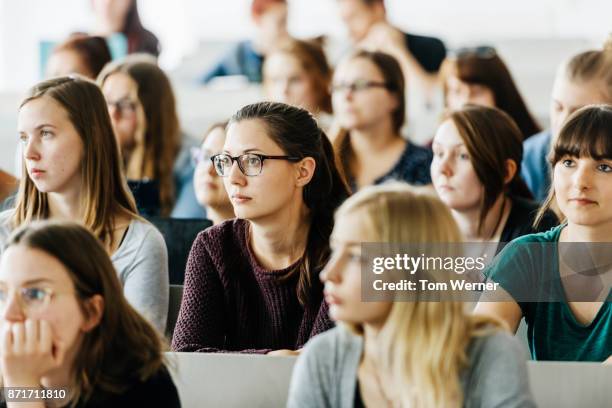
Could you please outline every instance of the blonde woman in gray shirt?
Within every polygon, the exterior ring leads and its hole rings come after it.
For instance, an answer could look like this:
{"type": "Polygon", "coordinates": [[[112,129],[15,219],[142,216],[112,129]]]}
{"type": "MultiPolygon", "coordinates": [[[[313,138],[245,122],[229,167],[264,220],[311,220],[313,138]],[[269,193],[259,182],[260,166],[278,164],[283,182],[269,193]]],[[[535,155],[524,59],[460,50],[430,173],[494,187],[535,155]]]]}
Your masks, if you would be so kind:
{"type": "Polygon", "coordinates": [[[459,300],[425,301],[418,292],[414,301],[399,301],[396,294],[386,293],[388,301],[362,302],[362,264],[367,258],[361,254],[361,242],[422,244],[460,242],[460,233],[449,211],[438,199],[400,183],[366,188],[347,200],[337,211],[335,225],[331,238],[332,258],[321,273],[331,318],[341,323],[336,328],[315,337],[306,345],[295,366],[289,394],[288,406],[321,408],[380,407],[535,407],[527,381],[526,359],[517,341],[493,319],[469,315],[459,300]]]}
{"type": "Polygon", "coordinates": [[[77,76],[68,76],[48,80],[35,85],[21,104],[18,113],[18,133],[22,144],[23,170],[15,207],[0,214],[0,240],[3,245],[11,230],[35,220],[58,219],[77,221],[89,228],[103,243],[112,260],[123,286],[124,293],[131,305],[163,333],[167,318],[169,285],[168,281],[167,250],[162,236],[154,227],[138,215],[134,201],[122,174],[120,155],[103,94],[95,83],[77,76]]]}

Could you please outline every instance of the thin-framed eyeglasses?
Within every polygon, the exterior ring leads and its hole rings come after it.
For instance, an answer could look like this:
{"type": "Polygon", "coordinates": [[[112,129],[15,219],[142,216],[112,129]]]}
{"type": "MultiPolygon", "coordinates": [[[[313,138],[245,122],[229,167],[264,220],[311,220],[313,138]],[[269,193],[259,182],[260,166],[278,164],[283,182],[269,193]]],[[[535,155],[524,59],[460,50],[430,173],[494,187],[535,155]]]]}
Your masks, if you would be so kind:
{"type": "Polygon", "coordinates": [[[373,88],[384,88],[389,90],[393,90],[389,83],[385,82],[377,81],[361,80],[357,80],[351,83],[340,82],[331,85],[331,92],[344,92],[348,91],[355,92],[362,91],[373,88]]]}
{"type": "MultiPolygon", "coordinates": [[[[18,302],[23,310],[29,312],[37,312],[45,309],[56,295],[63,294],[47,287],[38,287],[32,286],[30,287],[21,287],[15,290],[15,295],[18,302]]],[[[4,287],[0,287],[0,311],[4,311],[8,305],[11,291],[4,287]]]]}
{"type": "Polygon", "coordinates": [[[232,156],[223,153],[212,156],[211,159],[218,175],[222,177],[227,177],[230,173],[234,162],[237,162],[239,168],[245,176],[258,176],[262,171],[264,161],[269,159],[274,160],[286,160],[292,162],[297,162],[301,160],[301,158],[292,156],[280,155],[266,155],[255,153],[248,153],[237,156],[232,156]]]}

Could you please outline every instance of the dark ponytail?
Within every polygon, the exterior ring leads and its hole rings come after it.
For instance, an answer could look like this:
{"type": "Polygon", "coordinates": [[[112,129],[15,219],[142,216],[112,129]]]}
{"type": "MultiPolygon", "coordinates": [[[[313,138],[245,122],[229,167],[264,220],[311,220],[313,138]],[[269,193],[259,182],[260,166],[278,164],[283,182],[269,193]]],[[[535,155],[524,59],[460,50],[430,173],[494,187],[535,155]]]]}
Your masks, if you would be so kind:
{"type": "Polygon", "coordinates": [[[297,296],[301,304],[305,306],[321,299],[321,284],[318,278],[318,273],[328,261],[330,255],[329,240],[333,227],[333,218],[335,210],[349,195],[348,185],[338,166],[338,160],[327,136],[310,113],[303,109],[281,103],[261,102],[242,107],[230,120],[230,124],[246,120],[260,120],[268,131],[268,136],[284,150],[285,154],[302,158],[311,157],[316,161],[315,172],[310,182],[304,187],[303,194],[304,203],[310,211],[310,226],[306,246],[305,255],[297,266],[287,277],[298,274],[297,296]],[[318,294],[316,299],[313,294],[318,294]]]}

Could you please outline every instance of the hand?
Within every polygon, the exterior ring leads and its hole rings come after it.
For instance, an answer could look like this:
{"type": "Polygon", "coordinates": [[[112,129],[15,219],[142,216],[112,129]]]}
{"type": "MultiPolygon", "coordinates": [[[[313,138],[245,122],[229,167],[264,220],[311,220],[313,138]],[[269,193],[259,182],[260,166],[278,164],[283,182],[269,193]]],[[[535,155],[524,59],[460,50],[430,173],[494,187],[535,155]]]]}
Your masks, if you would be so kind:
{"type": "Polygon", "coordinates": [[[359,45],[363,48],[370,50],[379,51],[395,56],[400,52],[407,50],[404,33],[385,22],[381,22],[373,25],[369,30],[366,36],[359,45]]]}
{"type": "Polygon", "coordinates": [[[611,355],[602,363],[605,365],[611,365],[612,367],[612,355],[611,355]]]}
{"type": "Polygon", "coordinates": [[[301,352],[302,349],[295,350],[285,349],[278,349],[280,350],[275,350],[268,353],[266,354],[269,356],[298,356],[301,352]]]}
{"type": "Polygon", "coordinates": [[[65,347],[59,342],[53,343],[51,328],[47,321],[28,319],[24,322],[14,323],[6,323],[0,337],[0,364],[4,381],[4,386],[39,386],[41,378],[45,373],[60,366],[64,360],[65,354],[65,347]]]}

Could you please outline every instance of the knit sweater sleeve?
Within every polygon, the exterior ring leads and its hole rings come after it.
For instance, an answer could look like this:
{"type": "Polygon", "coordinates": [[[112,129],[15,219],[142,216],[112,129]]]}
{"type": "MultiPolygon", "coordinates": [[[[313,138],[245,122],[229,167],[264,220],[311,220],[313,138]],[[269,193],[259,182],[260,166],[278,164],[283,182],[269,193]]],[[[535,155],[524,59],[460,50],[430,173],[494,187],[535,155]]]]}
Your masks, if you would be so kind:
{"type": "Polygon", "coordinates": [[[210,254],[207,249],[205,233],[199,233],[190,251],[186,267],[183,296],[179,313],[172,341],[172,350],[185,352],[200,351],[214,351],[223,347],[225,337],[224,290],[219,274],[215,267],[210,254]]]}
{"type": "Polygon", "coordinates": [[[322,300],[318,313],[313,325],[309,338],[311,338],[330,329],[334,327],[334,323],[332,321],[329,316],[329,307],[325,300],[322,300]]]}

